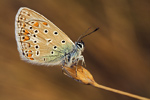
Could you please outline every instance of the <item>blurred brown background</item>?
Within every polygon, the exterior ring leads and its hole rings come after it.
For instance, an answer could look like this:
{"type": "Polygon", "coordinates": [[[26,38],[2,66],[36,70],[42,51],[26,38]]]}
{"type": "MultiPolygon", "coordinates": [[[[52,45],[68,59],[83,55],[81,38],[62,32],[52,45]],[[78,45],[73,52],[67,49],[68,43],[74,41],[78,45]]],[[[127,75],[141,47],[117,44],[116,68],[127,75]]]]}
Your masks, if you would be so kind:
{"type": "Polygon", "coordinates": [[[87,69],[92,73],[96,81],[101,84],[114,88],[121,90],[150,98],[150,0],[1,0],[0,3],[0,70],[0,100],[135,100],[135,99],[124,96],[110,92],[100,89],[95,88],[91,86],[81,84],[63,75],[60,67],[50,67],[40,66],[29,64],[21,60],[18,52],[15,37],[15,25],[14,27],[15,16],[17,12],[20,7],[28,7],[42,14],[49,19],[54,23],[62,30],[74,41],[91,26],[93,28],[100,27],[100,30],[89,36],[84,39],[85,44],[86,48],[83,54],[87,65],[87,69]]]}

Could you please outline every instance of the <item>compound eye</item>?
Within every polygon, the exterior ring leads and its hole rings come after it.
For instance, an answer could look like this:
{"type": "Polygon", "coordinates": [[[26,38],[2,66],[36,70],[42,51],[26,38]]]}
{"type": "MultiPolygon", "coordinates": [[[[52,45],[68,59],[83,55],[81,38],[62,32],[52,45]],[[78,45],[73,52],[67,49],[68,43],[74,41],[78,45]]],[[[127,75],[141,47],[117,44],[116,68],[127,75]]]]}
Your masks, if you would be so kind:
{"type": "Polygon", "coordinates": [[[79,43],[77,44],[79,48],[82,48],[82,45],[83,44],[79,43]]]}

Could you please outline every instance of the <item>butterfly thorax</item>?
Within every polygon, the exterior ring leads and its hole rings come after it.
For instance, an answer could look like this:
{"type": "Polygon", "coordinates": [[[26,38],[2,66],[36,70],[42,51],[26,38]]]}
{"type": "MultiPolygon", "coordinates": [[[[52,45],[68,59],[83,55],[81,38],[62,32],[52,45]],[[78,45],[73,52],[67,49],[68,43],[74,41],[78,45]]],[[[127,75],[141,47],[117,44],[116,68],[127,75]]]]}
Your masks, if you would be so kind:
{"type": "Polygon", "coordinates": [[[82,55],[81,55],[84,49],[84,43],[82,42],[75,42],[75,45],[72,51],[68,53],[66,53],[64,58],[63,65],[68,66],[66,67],[70,67],[73,65],[79,64],[78,63],[81,59],[84,63],[84,59],[82,55]]]}

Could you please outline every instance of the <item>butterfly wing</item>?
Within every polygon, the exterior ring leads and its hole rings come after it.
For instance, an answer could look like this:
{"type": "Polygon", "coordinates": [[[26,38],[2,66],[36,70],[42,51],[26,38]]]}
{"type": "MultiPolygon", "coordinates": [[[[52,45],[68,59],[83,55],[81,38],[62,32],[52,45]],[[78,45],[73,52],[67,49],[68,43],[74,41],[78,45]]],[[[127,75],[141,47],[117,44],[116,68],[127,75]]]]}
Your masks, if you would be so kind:
{"type": "Polygon", "coordinates": [[[19,51],[21,56],[23,60],[27,60],[29,62],[38,64],[49,65],[56,65],[61,63],[64,58],[65,54],[66,54],[72,51],[74,47],[74,44],[67,35],[56,26],[50,21],[46,18],[40,14],[28,8],[24,7],[20,8],[16,16],[15,25],[15,29],[16,39],[18,47],[18,51],[19,51]]]}

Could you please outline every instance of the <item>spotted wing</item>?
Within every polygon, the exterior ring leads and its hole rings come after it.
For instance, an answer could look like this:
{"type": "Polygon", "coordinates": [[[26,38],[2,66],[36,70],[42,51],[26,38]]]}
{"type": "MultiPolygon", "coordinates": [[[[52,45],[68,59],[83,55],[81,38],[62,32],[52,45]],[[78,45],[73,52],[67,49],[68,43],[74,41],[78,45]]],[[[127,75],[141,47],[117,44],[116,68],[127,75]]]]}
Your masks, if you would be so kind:
{"type": "Polygon", "coordinates": [[[50,21],[46,18],[40,14],[28,8],[24,7],[23,7],[21,8],[20,8],[16,16],[15,25],[15,29],[16,39],[18,47],[18,51],[19,51],[21,56],[23,60],[27,60],[29,62],[38,64],[49,65],[56,65],[61,63],[64,58],[64,55],[72,51],[74,47],[74,44],[67,35],[56,26],[50,21]]]}

